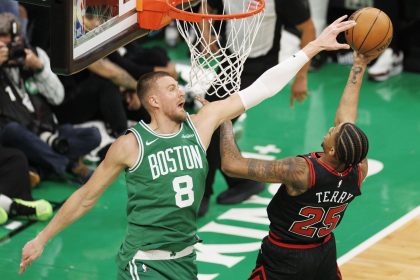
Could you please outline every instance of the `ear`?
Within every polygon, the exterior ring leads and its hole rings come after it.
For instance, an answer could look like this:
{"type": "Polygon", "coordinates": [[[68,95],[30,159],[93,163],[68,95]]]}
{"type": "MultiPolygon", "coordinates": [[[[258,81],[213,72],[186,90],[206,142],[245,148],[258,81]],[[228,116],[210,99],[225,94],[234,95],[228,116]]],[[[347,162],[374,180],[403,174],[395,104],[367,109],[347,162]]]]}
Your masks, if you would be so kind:
{"type": "Polygon", "coordinates": [[[156,108],[160,107],[159,101],[156,96],[157,95],[152,95],[154,94],[150,95],[148,98],[148,101],[150,105],[152,108],[156,108]]]}
{"type": "Polygon", "coordinates": [[[329,149],[328,154],[332,157],[336,156],[335,155],[335,147],[333,146],[329,149]]]}

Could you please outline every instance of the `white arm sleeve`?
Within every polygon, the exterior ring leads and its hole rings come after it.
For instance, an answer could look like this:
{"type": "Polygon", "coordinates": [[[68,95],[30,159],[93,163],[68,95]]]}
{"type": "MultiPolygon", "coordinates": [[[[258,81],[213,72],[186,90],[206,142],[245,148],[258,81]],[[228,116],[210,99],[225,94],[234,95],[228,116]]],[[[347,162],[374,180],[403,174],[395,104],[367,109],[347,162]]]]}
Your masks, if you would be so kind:
{"type": "Polygon", "coordinates": [[[289,58],[269,69],[265,72],[252,84],[238,93],[245,108],[247,110],[255,106],[264,100],[275,95],[287,85],[287,84],[296,74],[309,60],[308,56],[301,50],[289,58]]]}

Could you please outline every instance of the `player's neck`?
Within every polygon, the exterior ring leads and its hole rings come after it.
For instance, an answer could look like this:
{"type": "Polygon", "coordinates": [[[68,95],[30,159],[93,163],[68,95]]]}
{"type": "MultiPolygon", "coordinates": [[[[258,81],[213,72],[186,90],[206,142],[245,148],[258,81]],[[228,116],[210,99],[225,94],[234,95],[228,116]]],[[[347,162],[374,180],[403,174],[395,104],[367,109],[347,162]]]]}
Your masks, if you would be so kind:
{"type": "Polygon", "coordinates": [[[178,132],[180,128],[181,124],[181,123],[168,120],[152,120],[149,126],[153,131],[159,134],[172,134],[178,132]]]}
{"type": "Polygon", "coordinates": [[[330,156],[325,153],[317,160],[324,162],[323,163],[327,165],[333,169],[338,172],[341,172],[345,170],[346,169],[345,164],[344,164],[340,162],[335,158],[330,156]]]}

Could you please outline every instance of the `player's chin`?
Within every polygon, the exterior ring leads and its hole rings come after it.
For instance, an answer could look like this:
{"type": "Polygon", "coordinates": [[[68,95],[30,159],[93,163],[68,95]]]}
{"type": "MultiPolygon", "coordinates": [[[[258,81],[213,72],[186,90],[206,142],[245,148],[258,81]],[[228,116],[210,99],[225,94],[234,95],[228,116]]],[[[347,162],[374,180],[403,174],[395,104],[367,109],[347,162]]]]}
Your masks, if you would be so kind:
{"type": "Polygon", "coordinates": [[[185,121],[187,118],[187,114],[185,110],[183,109],[179,111],[176,115],[176,119],[181,122],[185,121]]]}

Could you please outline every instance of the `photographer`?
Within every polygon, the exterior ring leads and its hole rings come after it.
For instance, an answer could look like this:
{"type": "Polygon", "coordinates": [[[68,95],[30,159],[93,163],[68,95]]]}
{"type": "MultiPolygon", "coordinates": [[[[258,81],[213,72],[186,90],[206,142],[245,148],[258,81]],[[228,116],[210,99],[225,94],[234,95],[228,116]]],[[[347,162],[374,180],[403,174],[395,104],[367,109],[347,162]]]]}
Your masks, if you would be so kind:
{"type": "Polygon", "coordinates": [[[59,125],[51,109],[51,105],[58,105],[64,100],[64,88],[57,76],[51,71],[48,55],[41,48],[30,48],[24,45],[19,36],[19,26],[18,19],[10,13],[1,13],[0,18],[0,143],[5,146],[17,148],[25,153],[31,165],[38,170],[42,178],[47,178],[52,175],[63,177],[69,172],[78,183],[84,183],[90,176],[92,172],[79,161],[80,157],[88,153],[100,144],[100,132],[95,128],[75,128],[71,125],[59,125]]]}

